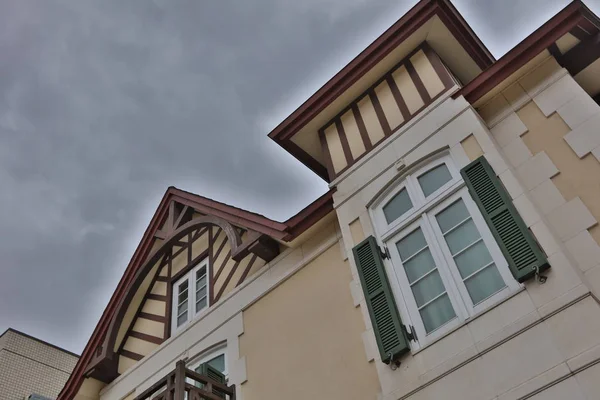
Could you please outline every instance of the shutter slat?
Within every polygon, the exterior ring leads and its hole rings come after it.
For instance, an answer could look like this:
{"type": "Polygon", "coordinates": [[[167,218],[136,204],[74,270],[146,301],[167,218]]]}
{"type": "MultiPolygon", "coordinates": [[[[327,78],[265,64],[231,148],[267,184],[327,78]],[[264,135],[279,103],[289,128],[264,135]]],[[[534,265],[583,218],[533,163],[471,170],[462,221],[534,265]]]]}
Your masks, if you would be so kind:
{"type": "Polygon", "coordinates": [[[371,236],[355,247],[353,251],[368,309],[370,314],[382,361],[388,364],[410,350],[408,342],[389,283],[375,238],[371,236]]]}
{"type": "Polygon", "coordinates": [[[462,169],[461,173],[469,189],[471,195],[478,206],[503,253],[515,278],[520,282],[524,281],[535,275],[535,267],[538,267],[540,272],[550,267],[547,259],[515,208],[509,195],[489,164],[483,155],[462,169]]]}

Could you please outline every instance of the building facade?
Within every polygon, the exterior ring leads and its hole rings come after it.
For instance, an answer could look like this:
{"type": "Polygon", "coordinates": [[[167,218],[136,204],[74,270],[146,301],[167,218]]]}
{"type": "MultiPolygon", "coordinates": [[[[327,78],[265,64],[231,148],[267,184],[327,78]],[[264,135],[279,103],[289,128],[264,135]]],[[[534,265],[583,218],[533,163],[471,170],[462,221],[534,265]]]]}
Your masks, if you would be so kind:
{"type": "Polygon", "coordinates": [[[62,400],[182,399],[187,398],[263,400],[311,398],[409,400],[440,399],[600,399],[600,157],[600,20],[580,1],[573,2],[497,61],[448,0],[422,0],[271,132],[268,136],[330,184],[330,191],[284,223],[169,187],[70,379],[58,398],[62,400]]]}
{"type": "Polygon", "coordinates": [[[78,356],[72,353],[13,329],[7,329],[0,337],[0,399],[5,400],[45,399],[56,399],[59,393],[67,381],[77,362],[78,356]]]}

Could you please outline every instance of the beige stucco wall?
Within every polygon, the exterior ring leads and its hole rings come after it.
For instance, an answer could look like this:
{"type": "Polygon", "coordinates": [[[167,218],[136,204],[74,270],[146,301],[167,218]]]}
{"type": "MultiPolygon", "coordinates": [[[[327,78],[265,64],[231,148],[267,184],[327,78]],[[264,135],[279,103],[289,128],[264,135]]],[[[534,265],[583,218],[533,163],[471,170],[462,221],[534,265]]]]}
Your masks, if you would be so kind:
{"type": "Polygon", "coordinates": [[[315,399],[376,399],[380,390],[375,368],[367,360],[362,342],[361,335],[365,328],[359,309],[355,308],[349,290],[351,275],[346,262],[342,261],[338,247],[332,247],[312,262],[299,271],[283,284],[244,311],[244,333],[240,338],[240,355],[246,358],[247,377],[248,381],[241,386],[244,400],[315,399]]]}
{"type": "Polygon", "coordinates": [[[7,330],[0,338],[0,400],[22,400],[31,394],[38,394],[50,398],[56,398],[67,380],[77,361],[78,357],[66,352],[11,330],[7,330]]]}

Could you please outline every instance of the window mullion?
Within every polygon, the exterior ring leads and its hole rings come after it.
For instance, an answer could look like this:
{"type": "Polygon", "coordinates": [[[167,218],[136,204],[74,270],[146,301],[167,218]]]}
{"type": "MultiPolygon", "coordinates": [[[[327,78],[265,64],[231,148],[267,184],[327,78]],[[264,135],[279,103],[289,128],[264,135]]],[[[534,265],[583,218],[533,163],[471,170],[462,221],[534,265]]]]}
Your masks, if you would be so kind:
{"type": "Polygon", "coordinates": [[[457,279],[461,279],[458,275],[458,271],[451,267],[452,263],[447,258],[443,251],[440,241],[444,240],[443,235],[434,228],[434,222],[430,220],[435,217],[429,213],[425,213],[423,220],[423,228],[425,236],[441,276],[452,304],[459,319],[464,321],[470,314],[468,311],[468,306],[465,302],[465,295],[458,283],[457,279]]]}
{"type": "Polygon", "coordinates": [[[189,272],[188,281],[188,297],[189,301],[188,306],[188,324],[192,320],[195,314],[195,278],[194,280],[195,274],[195,268],[189,272]],[[191,293],[189,292],[191,288],[191,293]]]}

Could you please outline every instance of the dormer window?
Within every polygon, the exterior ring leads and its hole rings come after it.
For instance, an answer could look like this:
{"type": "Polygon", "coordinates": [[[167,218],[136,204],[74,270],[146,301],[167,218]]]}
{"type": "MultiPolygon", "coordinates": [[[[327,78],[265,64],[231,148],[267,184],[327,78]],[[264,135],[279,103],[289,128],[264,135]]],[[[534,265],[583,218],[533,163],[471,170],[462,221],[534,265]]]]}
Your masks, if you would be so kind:
{"type": "Polygon", "coordinates": [[[185,326],[198,314],[209,306],[209,289],[208,266],[208,259],[205,259],[183,276],[176,281],[173,285],[172,312],[172,318],[171,325],[173,334],[185,326]]]}

